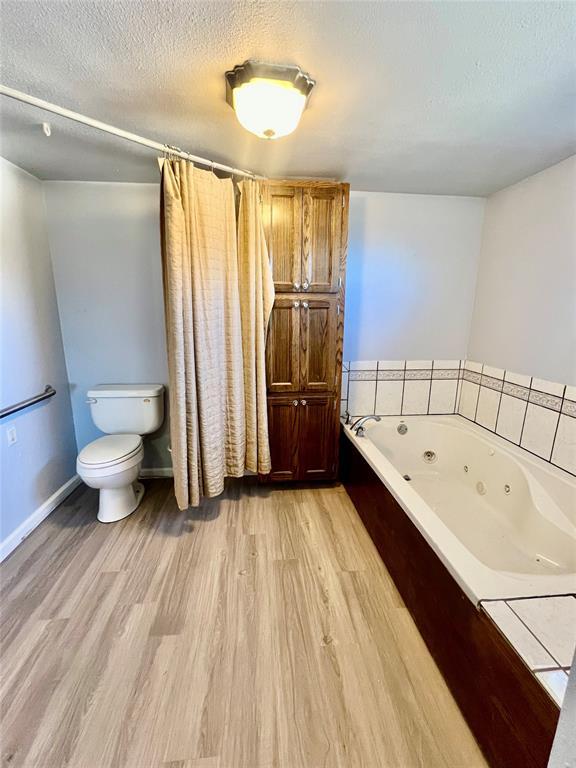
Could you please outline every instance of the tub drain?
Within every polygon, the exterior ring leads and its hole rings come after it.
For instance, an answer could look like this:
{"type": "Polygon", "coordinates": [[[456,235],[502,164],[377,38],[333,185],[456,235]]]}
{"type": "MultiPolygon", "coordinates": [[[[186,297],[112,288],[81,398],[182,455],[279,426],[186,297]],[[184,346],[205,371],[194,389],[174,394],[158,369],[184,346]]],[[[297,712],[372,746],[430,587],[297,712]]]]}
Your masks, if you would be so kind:
{"type": "Polygon", "coordinates": [[[430,450],[426,450],[423,454],[423,460],[427,463],[433,463],[436,461],[437,457],[436,453],[434,451],[430,450]]]}

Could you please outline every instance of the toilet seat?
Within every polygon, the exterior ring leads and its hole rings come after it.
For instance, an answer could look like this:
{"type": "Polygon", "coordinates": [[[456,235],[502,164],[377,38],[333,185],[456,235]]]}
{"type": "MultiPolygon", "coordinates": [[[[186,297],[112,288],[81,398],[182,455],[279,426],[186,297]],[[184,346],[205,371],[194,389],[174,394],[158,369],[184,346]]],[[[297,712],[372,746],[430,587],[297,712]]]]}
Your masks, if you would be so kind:
{"type": "Polygon", "coordinates": [[[77,469],[90,476],[111,475],[126,470],[141,461],[143,456],[143,443],[140,435],[126,434],[108,435],[91,442],[83,448],[77,459],[77,469]]]}

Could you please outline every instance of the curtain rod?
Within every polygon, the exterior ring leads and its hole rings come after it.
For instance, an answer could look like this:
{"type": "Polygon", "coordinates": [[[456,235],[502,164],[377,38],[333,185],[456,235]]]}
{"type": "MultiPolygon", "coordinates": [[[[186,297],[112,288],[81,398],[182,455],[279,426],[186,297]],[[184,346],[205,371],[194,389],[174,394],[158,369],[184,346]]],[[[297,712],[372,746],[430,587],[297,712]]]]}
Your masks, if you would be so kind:
{"type": "Polygon", "coordinates": [[[0,84],[0,95],[5,96],[66,118],[118,137],[163,153],[167,153],[208,167],[213,170],[217,169],[234,175],[248,177],[255,179],[263,179],[263,177],[251,172],[233,167],[197,156],[170,145],[157,142],[94,119],[9,87],[0,84]]]}

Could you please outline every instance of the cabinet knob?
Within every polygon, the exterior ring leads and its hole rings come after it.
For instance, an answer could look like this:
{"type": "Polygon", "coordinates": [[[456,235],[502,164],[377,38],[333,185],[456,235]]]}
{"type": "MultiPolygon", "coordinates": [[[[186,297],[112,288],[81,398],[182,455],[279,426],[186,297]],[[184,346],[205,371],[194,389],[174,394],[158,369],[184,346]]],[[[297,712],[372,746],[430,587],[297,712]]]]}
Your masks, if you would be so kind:
{"type": "Polygon", "coordinates": [[[294,399],[296,400],[293,400],[293,406],[298,406],[298,400],[294,399]]]}
{"type": "Polygon", "coordinates": [[[301,301],[297,300],[293,302],[293,306],[294,308],[298,308],[300,306],[300,302],[301,301]]]}
{"type": "Polygon", "coordinates": [[[299,282],[295,281],[294,283],[293,281],[293,286],[294,290],[299,291],[301,286],[299,282]]]}
{"type": "Polygon", "coordinates": [[[309,305],[307,301],[303,301],[302,303],[302,307],[305,309],[308,309],[309,307],[309,305]]]}
{"type": "Polygon", "coordinates": [[[309,282],[307,280],[303,282],[302,286],[303,290],[308,290],[310,286],[309,282]]]}
{"type": "Polygon", "coordinates": [[[305,399],[303,399],[300,401],[302,406],[306,406],[307,402],[305,399]]]}

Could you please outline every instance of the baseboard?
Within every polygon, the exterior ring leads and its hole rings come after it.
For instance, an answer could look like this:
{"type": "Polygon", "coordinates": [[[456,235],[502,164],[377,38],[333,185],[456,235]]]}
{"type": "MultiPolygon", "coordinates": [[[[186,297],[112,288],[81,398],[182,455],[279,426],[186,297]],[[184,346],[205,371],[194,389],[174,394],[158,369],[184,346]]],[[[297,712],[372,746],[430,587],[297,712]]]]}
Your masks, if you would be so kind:
{"type": "Polygon", "coordinates": [[[145,479],[148,478],[173,478],[173,467],[153,467],[151,468],[142,468],[140,471],[140,477],[145,479]]]}
{"type": "Polygon", "coordinates": [[[75,475],[65,483],[12,532],[4,541],[0,542],[0,563],[39,525],[60,503],[64,501],[81,482],[79,475],[75,475]]]}

